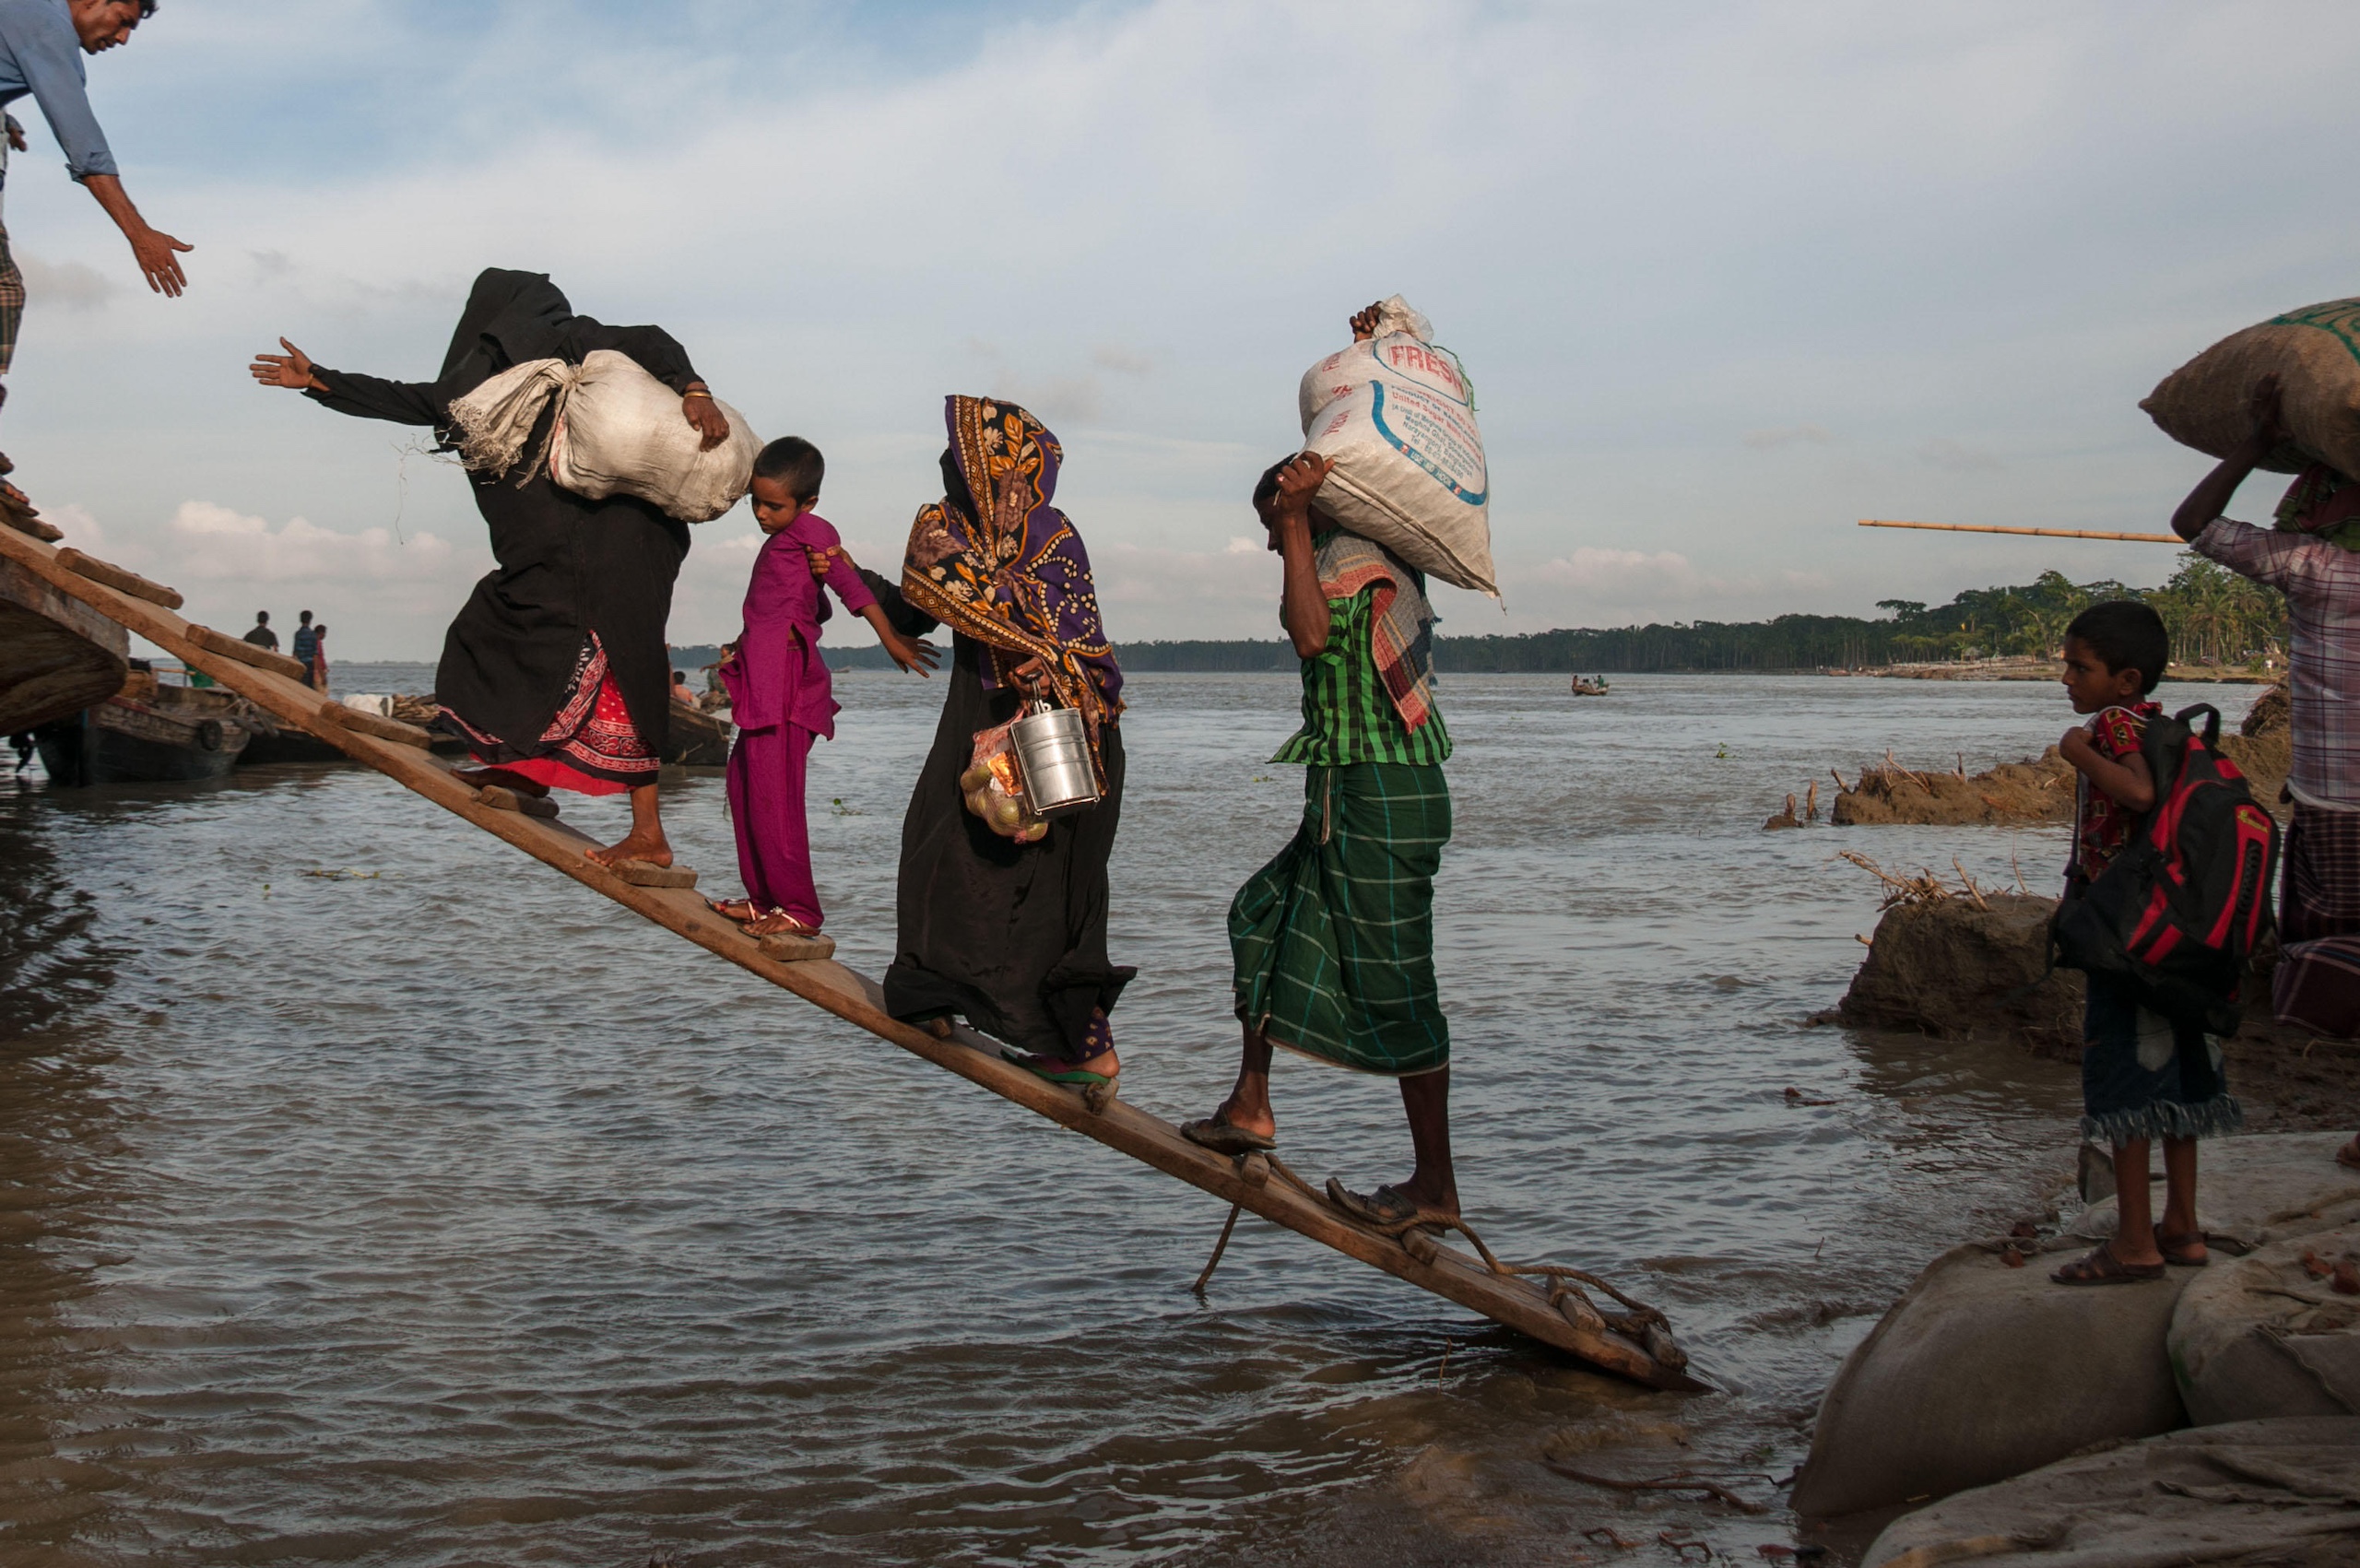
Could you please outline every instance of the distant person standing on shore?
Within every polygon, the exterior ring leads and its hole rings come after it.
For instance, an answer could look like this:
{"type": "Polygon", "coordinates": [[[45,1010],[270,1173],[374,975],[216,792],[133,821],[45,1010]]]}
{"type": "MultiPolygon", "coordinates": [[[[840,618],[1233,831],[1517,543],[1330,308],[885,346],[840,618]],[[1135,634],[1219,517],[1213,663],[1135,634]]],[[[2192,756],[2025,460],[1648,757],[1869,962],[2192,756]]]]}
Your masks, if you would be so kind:
{"type": "MultiPolygon", "coordinates": [[[[129,43],[134,30],[157,9],[157,0],[0,0],[0,107],[32,94],[65,155],[69,177],[83,184],[124,234],[152,290],[177,298],[187,285],[177,253],[194,247],[148,226],[123,188],[115,161],[88,101],[82,54],[94,54],[129,43]]],[[[22,275],[10,252],[6,229],[0,226],[0,377],[5,377],[12,360],[27,296],[22,275]]],[[[6,146],[21,153],[27,147],[21,126],[10,116],[6,124],[6,146]]],[[[0,150],[0,182],[5,182],[6,152],[0,150]]]]}
{"type": "MultiPolygon", "coordinates": [[[[2294,819],[2284,840],[2279,927],[2283,954],[2272,976],[2272,1008],[2280,1020],[2333,1037],[2360,1036],[2360,483],[2321,464],[2300,473],[2278,506],[2274,528],[2265,529],[2222,515],[2244,480],[2286,442],[2277,377],[2266,374],[2253,389],[2251,435],[2197,486],[2173,516],[2173,528],[2199,554],[2286,595],[2291,628],[2288,666],[2292,762],[2285,788],[2294,819]]],[[[2360,1136],[2338,1150],[2339,1163],[2360,1169],[2360,1136]]]]}
{"type": "Polygon", "coordinates": [[[257,611],[255,623],[242,637],[243,642],[275,652],[278,650],[278,635],[269,628],[269,616],[267,611],[257,611]]]}
{"type": "Polygon", "coordinates": [[[305,667],[307,683],[311,683],[311,671],[318,648],[318,631],[313,627],[313,612],[307,609],[300,612],[298,629],[292,638],[289,651],[292,657],[305,667]]]}
{"type": "Polygon", "coordinates": [[[1363,1195],[1330,1178],[1329,1200],[1364,1222],[1384,1226],[1460,1214],[1448,1132],[1449,1030],[1437,996],[1433,941],[1433,880],[1452,831],[1451,801],[1442,765],[1452,750],[1430,682],[1431,611],[1421,575],[1377,545],[1337,526],[1313,502],[1331,466],[1326,458],[1305,453],[1271,467],[1258,484],[1253,501],[1284,565],[1280,617],[1303,666],[1303,725],[1272,760],[1306,767],[1304,814],[1292,842],[1238,891],[1229,913],[1234,1008],[1244,1030],[1241,1067],[1233,1090],[1212,1115],[1180,1129],[1192,1141],[1227,1155],[1276,1148],[1269,1076],[1275,1046],[1357,1071],[1397,1079],[1413,1144],[1416,1167],[1409,1179],[1363,1195]]]}
{"type": "MultiPolygon", "coordinates": [[[[601,866],[632,859],[668,867],[673,856],[660,820],[657,780],[671,720],[666,631],[675,582],[690,544],[688,525],[650,502],[623,493],[595,501],[559,488],[538,461],[521,483],[512,473],[468,472],[472,494],[487,525],[496,568],[478,581],[447,633],[435,683],[442,726],[465,738],[478,766],[454,772],[466,782],[541,796],[554,787],[585,795],[629,794],[632,825],[620,842],[585,852],[601,866]]],[[[493,268],[478,274],[433,381],[404,383],[320,367],[283,337],[284,355],[257,354],[249,370],[260,384],[293,389],[340,413],[434,429],[448,445],[452,403],[513,366],[552,358],[575,365],[601,348],[622,353],[680,397],[679,413],[709,451],[726,440],[730,425],[679,344],[659,326],[612,326],[576,313],[547,275],[493,268]]],[[[559,408],[551,399],[522,448],[543,452],[559,408]]]]}

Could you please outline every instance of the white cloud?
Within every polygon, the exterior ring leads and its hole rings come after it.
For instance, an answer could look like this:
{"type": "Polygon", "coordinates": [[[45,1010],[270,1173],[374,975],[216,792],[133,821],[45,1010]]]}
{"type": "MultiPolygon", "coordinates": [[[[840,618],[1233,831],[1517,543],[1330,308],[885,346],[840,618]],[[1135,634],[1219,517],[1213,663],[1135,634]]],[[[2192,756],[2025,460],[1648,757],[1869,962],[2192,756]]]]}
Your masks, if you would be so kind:
{"type": "Polygon", "coordinates": [[[70,311],[86,311],[98,308],[122,290],[116,283],[94,268],[77,260],[54,264],[30,254],[16,257],[24,280],[29,303],[39,301],[43,307],[55,305],[70,311]]]}
{"type": "MultiPolygon", "coordinates": [[[[386,446],[398,433],[251,387],[239,367],[282,331],[330,364],[404,376],[431,371],[469,276],[488,263],[550,269],[584,311],[667,324],[759,430],[806,433],[828,450],[838,525],[895,552],[913,507],[934,493],[941,393],[988,388],[1023,400],[1059,428],[1074,512],[1124,605],[1118,636],[1188,636],[1215,620],[1269,636],[1270,584],[1221,572],[1255,472],[1295,442],[1294,382],[1366,299],[1405,290],[1475,374],[1494,477],[1495,551],[1516,618],[1853,608],[2065,569],[2150,580],[2162,558],[2141,548],[1853,539],[1856,517],[1983,514],[2071,528],[2165,513],[2203,463],[2157,436],[2134,406],[2154,379],[2215,336],[2294,303],[2345,293],[2360,217],[2314,196],[2341,183],[2345,80],[2360,53],[2337,6],[2288,0],[2258,29],[2246,10],[2180,0],[1894,6],[1840,0],[1730,11],[1327,0],[1177,0],[896,23],[889,7],[589,7],[555,36],[535,5],[483,5],[456,54],[434,9],[361,0],[259,23],[231,6],[175,8],[92,75],[148,217],[197,242],[187,299],[151,297],[88,195],[30,159],[8,192],[16,238],[106,286],[105,309],[70,311],[62,269],[28,315],[5,443],[38,501],[80,499],[124,549],[173,548],[166,519],[193,493],[244,517],[402,520],[439,540],[481,540],[463,482],[419,468],[404,499],[386,446]],[[1303,175],[1337,147],[1337,107],[1409,81],[1354,125],[1351,180],[1303,175]],[[284,77],[312,84],[298,135],[282,103],[242,84],[284,77]]],[[[681,582],[683,626],[735,626],[746,545],[703,529],[681,582]]],[[[428,653],[473,568],[453,566],[434,615],[366,611],[428,653]]],[[[274,560],[361,548],[312,544],[272,526],[274,560]]]]}

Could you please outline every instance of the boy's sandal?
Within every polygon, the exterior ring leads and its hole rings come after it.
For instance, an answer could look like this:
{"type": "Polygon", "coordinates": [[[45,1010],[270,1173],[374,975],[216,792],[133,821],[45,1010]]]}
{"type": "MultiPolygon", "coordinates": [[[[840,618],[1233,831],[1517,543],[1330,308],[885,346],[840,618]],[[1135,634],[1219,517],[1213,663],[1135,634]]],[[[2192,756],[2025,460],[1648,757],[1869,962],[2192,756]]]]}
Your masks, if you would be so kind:
{"type": "Polygon", "coordinates": [[[747,920],[746,928],[749,935],[758,937],[785,936],[810,938],[819,936],[818,928],[805,924],[781,908],[774,907],[747,920]]]}
{"type": "Polygon", "coordinates": [[[2165,1234],[2159,1222],[2154,1229],[2155,1242],[2168,1267],[2202,1267],[2209,1264],[2209,1253],[2206,1249],[2207,1235],[2201,1230],[2180,1234],[2165,1234]],[[2191,1248],[2196,1250],[2196,1256],[2186,1256],[2191,1248]]]}
{"type": "Polygon", "coordinates": [[[1179,1129],[1186,1140],[1224,1156],[1272,1151],[1278,1147],[1275,1138],[1235,1126],[1217,1114],[1210,1117],[1183,1123],[1179,1129]]]}
{"type": "Polygon", "coordinates": [[[2088,1253],[2051,1273],[2052,1282],[2069,1286],[2109,1286],[2146,1282],[2165,1278],[2166,1264],[2135,1265],[2120,1262],[2112,1253],[2110,1244],[2101,1243],[2088,1253]]]}
{"type": "Polygon", "coordinates": [[[708,898],[705,902],[714,913],[738,924],[749,923],[760,917],[761,913],[749,899],[716,900],[708,898]]]}

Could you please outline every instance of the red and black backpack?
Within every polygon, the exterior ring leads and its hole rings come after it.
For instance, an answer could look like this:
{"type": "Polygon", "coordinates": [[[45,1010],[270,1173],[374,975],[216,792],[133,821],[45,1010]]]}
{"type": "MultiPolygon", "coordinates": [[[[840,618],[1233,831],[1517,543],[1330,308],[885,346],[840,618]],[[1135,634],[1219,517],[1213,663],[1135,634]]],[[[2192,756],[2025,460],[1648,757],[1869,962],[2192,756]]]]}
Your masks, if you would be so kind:
{"type": "Polygon", "coordinates": [[[2050,924],[2052,961],[2057,966],[2123,977],[2140,984],[2159,1012],[2201,1020],[2215,1034],[2234,1033],[2240,1020],[2237,986],[2255,946],[2272,927],[2272,895],[2281,841],[2277,823],[2251,796],[2241,770],[2217,749],[2221,716],[2212,706],[2199,703],[2167,719],[2159,714],[2147,722],[2142,749],[2155,784],[2155,801],[2123,850],[2095,879],[2070,890],[2050,924]],[[2205,722],[2201,735],[2189,724],[2201,714],[2205,722]]]}

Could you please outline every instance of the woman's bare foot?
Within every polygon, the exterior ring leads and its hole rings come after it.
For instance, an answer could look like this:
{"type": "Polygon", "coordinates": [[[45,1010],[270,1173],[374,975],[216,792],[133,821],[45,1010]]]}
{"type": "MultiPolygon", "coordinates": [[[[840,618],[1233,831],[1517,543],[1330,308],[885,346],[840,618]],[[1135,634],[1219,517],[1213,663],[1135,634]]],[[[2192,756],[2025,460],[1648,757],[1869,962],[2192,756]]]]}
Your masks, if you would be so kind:
{"type": "Polygon", "coordinates": [[[584,852],[586,858],[603,866],[611,867],[621,860],[640,860],[657,867],[669,867],[672,863],[672,853],[666,838],[659,830],[651,834],[636,829],[622,840],[609,846],[595,847],[584,852]]]}
{"type": "Polygon", "coordinates": [[[451,772],[454,777],[473,787],[496,787],[508,789],[524,796],[542,798],[549,793],[549,786],[537,781],[495,765],[469,765],[452,768],[451,772]]]}

